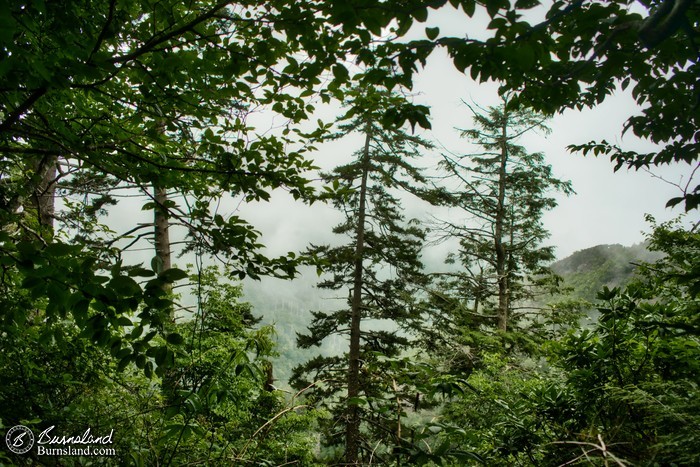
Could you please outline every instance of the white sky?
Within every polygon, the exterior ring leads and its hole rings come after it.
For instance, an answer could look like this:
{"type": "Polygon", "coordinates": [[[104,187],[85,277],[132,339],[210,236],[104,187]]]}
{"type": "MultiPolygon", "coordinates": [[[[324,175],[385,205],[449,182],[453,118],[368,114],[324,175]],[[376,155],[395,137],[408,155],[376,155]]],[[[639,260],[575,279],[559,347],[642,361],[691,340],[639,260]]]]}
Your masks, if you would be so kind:
{"type": "MultiPolygon", "coordinates": [[[[644,219],[646,213],[652,214],[660,223],[680,215],[681,209],[670,210],[664,207],[667,199],[679,195],[678,189],[643,172],[613,172],[613,164],[606,158],[585,157],[568,153],[566,145],[605,139],[629,149],[643,149],[652,147],[633,138],[631,134],[621,137],[623,123],[638,110],[628,93],[610,97],[597,108],[581,112],[567,111],[548,122],[553,132],[548,136],[529,135],[520,142],[529,150],[543,152],[558,178],[571,180],[576,194],[568,198],[559,197],[559,206],[544,217],[544,224],[551,234],[549,245],[555,246],[557,258],[561,259],[576,251],[600,244],[631,245],[642,241],[649,228],[644,219]]],[[[466,128],[471,125],[471,113],[462,100],[483,107],[499,104],[496,83],[478,84],[456,70],[444,52],[438,51],[430,58],[426,68],[416,78],[413,91],[415,102],[430,106],[433,130],[420,135],[456,153],[467,149],[466,142],[459,137],[455,127],[466,128]]],[[[282,190],[277,190],[269,203],[239,204],[238,199],[222,203],[221,215],[240,215],[262,233],[261,243],[267,245],[266,253],[271,256],[303,250],[311,243],[321,244],[340,241],[330,232],[342,216],[329,205],[318,204],[307,206],[293,199],[282,190]]],[[[250,297],[268,297],[256,304],[256,313],[274,321],[274,310],[265,309],[274,301],[298,303],[299,309],[319,308],[316,304],[325,295],[313,286],[318,279],[312,270],[305,268],[303,278],[294,282],[265,279],[261,282],[246,281],[245,289],[250,297]]],[[[362,137],[323,146],[314,155],[317,165],[327,169],[345,162],[362,143],[362,137]]],[[[135,222],[151,223],[152,213],[140,210],[144,199],[125,201],[110,209],[110,223],[119,232],[124,231],[118,224],[133,226],[135,222]]],[[[425,26],[440,26],[441,32],[459,36],[464,34],[464,15],[444,11],[431,18],[431,23],[420,25],[415,34],[420,37],[425,26]]],[[[440,267],[452,245],[444,244],[426,251],[424,258],[432,271],[440,267]]],[[[691,172],[686,165],[654,170],[674,183],[691,172]]],[[[149,245],[141,242],[142,249],[129,254],[128,263],[142,261],[147,268],[154,253],[149,245]]],[[[406,205],[408,215],[428,220],[434,210],[420,203],[406,205]]],[[[262,131],[278,123],[262,113],[252,116],[262,131]]],[[[339,112],[339,108],[324,106],[317,116],[331,122],[339,112]]],[[[176,266],[183,267],[194,260],[189,255],[184,258],[172,258],[176,266]]],[[[433,154],[421,165],[428,166],[437,161],[439,155],[433,154]]],[[[172,232],[173,241],[182,235],[172,232]]],[[[696,210],[691,219],[699,218],[696,210]]]]}
{"type": "MultiPolygon", "coordinates": [[[[628,149],[649,150],[654,146],[637,139],[629,131],[623,138],[621,134],[625,120],[639,110],[630,94],[626,92],[613,95],[596,108],[583,111],[567,111],[551,119],[548,123],[553,132],[548,136],[531,133],[523,137],[520,143],[533,152],[543,152],[558,178],[571,181],[577,194],[570,197],[558,196],[559,206],[545,216],[545,224],[552,234],[551,243],[557,247],[557,255],[562,258],[577,250],[604,243],[634,244],[644,239],[641,232],[649,230],[644,218],[646,213],[652,214],[658,221],[668,220],[683,212],[679,207],[673,210],[665,208],[666,200],[681,193],[677,188],[643,171],[639,172],[622,169],[614,174],[613,163],[606,157],[583,156],[569,153],[565,146],[603,139],[628,149]]],[[[448,56],[432,56],[425,71],[416,80],[416,90],[422,94],[416,99],[431,105],[433,131],[431,136],[453,152],[459,152],[466,142],[459,138],[453,127],[467,128],[471,123],[470,112],[462,100],[484,107],[498,104],[497,87],[494,83],[478,84],[454,69],[448,56]]],[[[690,172],[686,164],[672,167],[655,168],[654,172],[673,182],[684,180],[690,172]]]]}

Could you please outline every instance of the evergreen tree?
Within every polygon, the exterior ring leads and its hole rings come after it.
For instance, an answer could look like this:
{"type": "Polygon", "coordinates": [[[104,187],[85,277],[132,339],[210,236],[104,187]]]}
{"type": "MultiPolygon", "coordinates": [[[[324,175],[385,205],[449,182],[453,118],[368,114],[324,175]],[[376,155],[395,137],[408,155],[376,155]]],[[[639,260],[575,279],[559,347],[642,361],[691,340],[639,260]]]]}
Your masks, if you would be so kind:
{"type": "Polygon", "coordinates": [[[465,389],[441,407],[441,420],[462,427],[446,437],[445,442],[477,454],[484,465],[534,465],[538,463],[523,446],[529,446],[539,440],[542,418],[521,410],[532,392],[540,389],[539,383],[552,375],[536,365],[529,356],[542,355],[540,344],[552,334],[550,325],[556,320],[559,329],[577,322],[577,307],[568,303],[561,316],[543,315],[541,307],[533,302],[539,295],[558,289],[558,278],[545,267],[554,259],[553,248],[541,245],[549,235],[542,223],[543,214],[557,205],[552,192],[572,193],[570,183],[555,178],[541,153],[529,153],[517,140],[528,131],[547,131],[542,117],[529,111],[510,109],[507,98],[500,106],[474,113],[475,127],[461,132],[480,148],[477,152],[461,156],[444,156],[441,165],[446,172],[445,181],[451,187],[436,190],[437,202],[464,213],[465,220],[442,224],[443,236],[456,238],[460,248],[447,259],[460,267],[456,272],[441,273],[430,303],[435,311],[432,326],[427,330],[426,349],[436,357],[443,372],[462,382],[465,389]]]}
{"type": "Polygon", "coordinates": [[[462,271],[444,275],[440,285],[443,290],[434,302],[452,317],[457,327],[464,326],[472,330],[497,328],[501,332],[517,329],[517,322],[533,311],[527,302],[557,283],[557,279],[545,266],[554,259],[553,248],[541,244],[549,235],[542,223],[542,216],[557,205],[551,193],[558,191],[568,194],[572,193],[571,184],[554,177],[550,166],[545,164],[543,154],[529,152],[517,143],[518,138],[528,131],[548,131],[541,116],[526,110],[512,110],[506,98],[501,105],[480,113],[472,109],[476,127],[460,132],[481,148],[480,152],[458,156],[443,156],[442,167],[447,173],[444,179],[457,185],[454,191],[440,190],[439,203],[464,211],[465,222],[445,222],[440,225],[445,236],[458,238],[460,251],[448,258],[448,262],[459,263],[462,271]]]}
{"type": "MultiPolygon", "coordinates": [[[[351,161],[323,177],[336,188],[333,204],[347,216],[332,232],[348,237],[348,243],[338,246],[312,246],[311,250],[325,260],[330,277],[318,285],[324,289],[349,291],[347,307],[330,313],[314,312],[308,335],[298,335],[298,345],[303,348],[320,345],[329,336],[342,336],[349,340],[349,350],[342,355],[317,357],[295,369],[291,382],[299,388],[315,383],[313,397],[343,414],[334,421],[342,421],[345,440],[345,464],[356,464],[374,451],[375,459],[387,449],[373,449],[378,443],[390,446],[400,440],[400,406],[398,421],[395,416],[396,400],[403,391],[392,378],[391,370],[382,364],[384,360],[399,356],[410,344],[409,334],[422,320],[415,298],[418,287],[425,282],[419,256],[425,233],[414,220],[406,221],[402,212],[400,191],[413,191],[426,180],[408,161],[430,145],[418,137],[409,135],[397,127],[382,126],[383,116],[404,106],[404,99],[382,91],[360,89],[351,92],[350,109],[344,116],[338,137],[360,132],[364,137],[364,144],[351,161]]],[[[326,445],[341,444],[341,431],[332,426],[327,433],[326,445]]]]}

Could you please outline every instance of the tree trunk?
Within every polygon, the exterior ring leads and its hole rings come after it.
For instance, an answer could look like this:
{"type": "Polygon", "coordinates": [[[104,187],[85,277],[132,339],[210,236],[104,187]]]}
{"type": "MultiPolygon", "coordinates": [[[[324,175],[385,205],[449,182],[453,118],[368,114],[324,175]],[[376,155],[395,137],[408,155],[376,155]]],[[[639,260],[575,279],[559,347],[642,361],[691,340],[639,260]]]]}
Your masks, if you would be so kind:
{"type": "MultiPolygon", "coordinates": [[[[165,188],[154,186],[153,191],[153,195],[155,203],[154,212],[154,244],[156,261],[160,262],[160,271],[162,272],[171,268],[171,246],[169,234],[169,218],[167,208],[168,194],[165,188]]],[[[166,294],[170,294],[172,288],[170,284],[163,284],[162,289],[166,294]]],[[[169,312],[171,321],[175,321],[172,308],[169,312]]]]}
{"type": "MultiPolygon", "coordinates": [[[[168,195],[166,189],[155,185],[153,187],[153,198],[155,202],[154,212],[154,245],[156,262],[160,263],[159,274],[171,268],[171,247],[169,233],[169,217],[167,207],[168,195]]],[[[178,386],[177,379],[177,375],[173,368],[169,367],[165,371],[162,377],[161,390],[168,400],[177,401],[177,399],[172,399],[178,386]]],[[[167,313],[167,321],[163,323],[166,327],[175,323],[174,307],[171,303],[164,312],[167,313]]],[[[169,296],[172,291],[172,285],[169,283],[162,283],[161,290],[165,296],[169,296]]]]}
{"type": "Polygon", "coordinates": [[[508,155],[508,142],[507,138],[508,118],[508,113],[504,108],[503,120],[501,130],[501,150],[499,170],[497,208],[496,213],[494,235],[494,244],[496,256],[496,269],[498,285],[498,309],[497,311],[498,321],[497,325],[499,330],[505,332],[508,326],[509,310],[510,306],[509,301],[509,276],[507,264],[507,254],[506,247],[504,243],[504,224],[506,220],[505,194],[506,190],[506,182],[508,155]]]}
{"type": "MultiPolygon", "coordinates": [[[[159,272],[163,272],[168,270],[172,267],[171,262],[171,244],[169,234],[169,217],[167,205],[168,199],[167,189],[155,183],[153,185],[153,199],[155,203],[154,212],[154,245],[156,262],[160,263],[159,272]]],[[[165,295],[170,295],[172,288],[171,284],[163,283],[162,288],[165,295]]],[[[161,120],[158,124],[158,131],[165,137],[165,122],[161,120]]],[[[174,324],[174,311],[172,307],[168,310],[170,321],[174,324]]]]}
{"type": "Polygon", "coordinates": [[[366,138],[363,153],[362,173],[359,200],[354,263],[354,277],[351,310],[349,362],[347,381],[347,393],[348,399],[346,429],[346,441],[345,462],[350,465],[358,464],[358,459],[360,440],[360,414],[358,405],[353,399],[358,397],[360,392],[359,370],[360,364],[360,329],[362,314],[363,257],[364,251],[366,196],[370,157],[371,128],[368,123],[366,131],[366,138]]]}
{"type": "Polygon", "coordinates": [[[37,211],[37,219],[40,225],[48,232],[53,233],[54,225],[55,199],[57,168],[58,161],[56,156],[46,156],[36,162],[35,167],[35,176],[39,179],[33,194],[33,202],[37,211]]]}
{"type": "Polygon", "coordinates": [[[154,209],[154,234],[155,254],[162,266],[162,272],[171,268],[171,248],[169,234],[169,218],[166,206],[167,205],[168,197],[166,189],[158,187],[154,187],[154,200],[156,205],[154,209]]]}

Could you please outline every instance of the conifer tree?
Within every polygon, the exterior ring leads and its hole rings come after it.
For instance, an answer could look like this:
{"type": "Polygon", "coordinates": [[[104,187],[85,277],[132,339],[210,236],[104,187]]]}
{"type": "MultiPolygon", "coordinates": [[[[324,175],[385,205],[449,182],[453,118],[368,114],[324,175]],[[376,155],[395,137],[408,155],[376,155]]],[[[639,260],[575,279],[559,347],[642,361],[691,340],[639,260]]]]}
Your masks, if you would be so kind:
{"type": "Polygon", "coordinates": [[[543,215],[558,204],[552,194],[557,191],[566,194],[573,193],[570,183],[555,178],[542,153],[531,153],[516,142],[522,135],[531,131],[549,132],[541,116],[527,110],[509,108],[507,97],[500,106],[490,108],[484,112],[473,111],[475,127],[460,133],[481,148],[480,152],[458,156],[444,155],[440,165],[446,172],[445,178],[454,184],[451,192],[441,190],[440,202],[463,212],[465,220],[458,222],[442,222],[441,227],[446,236],[459,239],[459,251],[448,259],[461,266],[461,271],[450,275],[441,283],[445,293],[442,297],[443,306],[452,299],[459,301],[456,323],[476,329],[482,326],[504,332],[517,329],[516,323],[531,310],[525,306],[527,301],[556,285],[557,279],[546,267],[554,258],[553,248],[542,244],[550,235],[542,222],[543,215]]]}
{"type": "MultiPolygon", "coordinates": [[[[318,285],[324,289],[348,291],[347,306],[331,313],[314,312],[308,335],[298,335],[298,345],[303,348],[318,346],[328,337],[339,336],[348,339],[348,351],[336,356],[319,356],[296,368],[291,380],[299,389],[315,382],[313,397],[342,414],[336,421],[342,421],[343,427],[331,427],[327,433],[326,444],[339,446],[344,432],[345,464],[357,464],[379,443],[387,446],[400,440],[400,417],[396,418],[396,399],[403,390],[392,380],[391,369],[381,366],[384,359],[396,357],[410,344],[410,333],[421,321],[421,314],[415,299],[417,287],[424,282],[420,253],[425,233],[414,220],[405,221],[401,204],[401,192],[417,190],[426,180],[409,161],[430,145],[419,137],[408,134],[396,126],[383,126],[382,121],[386,113],[398,112],[405,102],[403,98],[378,90],[356,89],[351,92],[350,109],[341,119],[339,138],[356,132],[364,135],[364,144],[349,163],[337,167],[323,178],[335,187],[334,205],[345,213],[345,219],[333,229],[334,234],[345,236],[349,240],[341,246],[312,246],[311,250],[325,260],[330,277],[318,285]],[[390,405],[392,417],[382,410],[390,405]]],[[[381,448],[373,454],[381,455],[381,448]]]]}

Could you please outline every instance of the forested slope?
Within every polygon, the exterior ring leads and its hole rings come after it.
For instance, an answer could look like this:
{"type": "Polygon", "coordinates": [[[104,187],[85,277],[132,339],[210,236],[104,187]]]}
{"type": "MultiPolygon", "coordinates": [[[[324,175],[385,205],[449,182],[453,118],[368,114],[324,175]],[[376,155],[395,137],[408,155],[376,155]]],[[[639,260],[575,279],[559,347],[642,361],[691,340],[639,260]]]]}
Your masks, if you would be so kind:
{"type": "Polygon", "coordinates": [[[631,280],[638,265],[642,262],[653,262],[662,256],[657,252],[649,252],[646,242],[626,247],[619,244],[605,245],[599,245],[575,252],[566,258],[556,261],[550,266],[553,271],[564,279],[563,286],[571,289],[571,295],[590,301],[594,301],[598,292],[605,286],[612,288],[626,285],[631,280]]]}

